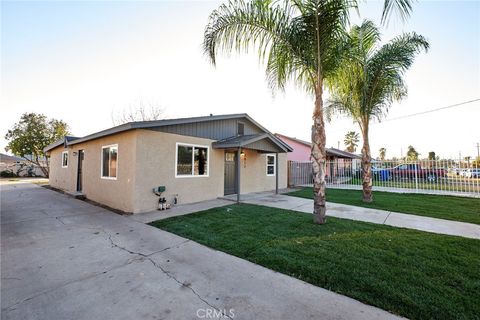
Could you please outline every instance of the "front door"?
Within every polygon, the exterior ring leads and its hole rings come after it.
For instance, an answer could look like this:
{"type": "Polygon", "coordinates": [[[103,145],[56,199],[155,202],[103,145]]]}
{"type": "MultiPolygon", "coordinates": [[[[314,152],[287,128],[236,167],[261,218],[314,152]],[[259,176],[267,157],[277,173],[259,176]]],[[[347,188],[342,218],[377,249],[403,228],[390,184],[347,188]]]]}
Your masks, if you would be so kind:
{"type": "Polygon", "coordinates": [[[224,184],[224,195],[235,194],[236,194],[236,153],[234,152],[226,152],[225,155],[225,161],[224,184]]]}
{"type": "Polygon", "coordinates": [[[80,192],[82,191],[83,185],[82,173],[83,169],[84,151],[85,150],[79,150],[78,153],[78,160],[77,179],[77,191],[80,192]]]}

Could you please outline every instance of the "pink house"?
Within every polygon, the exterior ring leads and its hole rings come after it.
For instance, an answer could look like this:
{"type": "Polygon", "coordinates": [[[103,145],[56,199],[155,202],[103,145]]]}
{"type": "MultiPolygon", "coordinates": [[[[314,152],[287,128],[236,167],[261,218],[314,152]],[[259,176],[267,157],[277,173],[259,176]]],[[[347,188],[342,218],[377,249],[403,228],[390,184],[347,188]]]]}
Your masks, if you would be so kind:
{"type": "Polygon", "coordinates": [[[287,160],[290,161],[306,162],[310,161],[311,145],[310,143],[302,140],[285,136],[277,133],[275,136],[293,148],[292,152],[287,153],[287,160]]]}
{"type": "MultiPolygon", "coordinates": [[[[326,172],[327,182],[332,182],[335,178],[340,176],[343,177],[349,172],[356,169],[358,162],[353,160],[360,159],[360,156],[352,153],[334,148],[326,148],[327,157],[326,172]]],[[[293,148],[293,151],[287,154],[287,161],[304,162],[310,162],[311,144],[312,143],[295,138],[276,133],[275,136],[293,148]]]]}
{"type": "MultiPolygon", "coordinates": [[[[287,154],[287,160],[292,161],[306,162],[310,161],[311,147],[311,143],[306,141],[276,133],[275,136],[293,148],[293,151],[287,154]]],[[[331,161],[339,159],[360,159],[360,156],[349,152],[340,150],[335,148],[326,148],[327,157],[327,161],[331,161]]]]}

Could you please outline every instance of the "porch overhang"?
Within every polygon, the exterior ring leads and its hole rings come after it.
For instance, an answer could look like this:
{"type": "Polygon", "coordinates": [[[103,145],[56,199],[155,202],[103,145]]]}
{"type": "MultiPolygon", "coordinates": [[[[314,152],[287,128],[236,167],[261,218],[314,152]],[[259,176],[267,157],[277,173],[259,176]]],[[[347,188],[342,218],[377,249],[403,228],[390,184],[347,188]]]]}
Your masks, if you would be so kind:
{"type": "Polygon", "coordinates": [[[284,153],[294,151],[291,147],[279,139],[272,135],[268,133],[263,133],[259,134],[245,135],[235,136],[217,141],[212,144],[213,149],[234,149],[243,148],[257,151],[261,153],[284,153]]]}
{"type": "Polygon", "coordinates": [[[241,150],[246,149],[254,150],[260,153],[275,153],[275,191],[278,195],[278,186],[279,166],[278,153],[284,153],[294,151],[291,147],[271,134],[267,133],[260,133],[262,134],[243,135],[235,136],[217,141],[212,144],[212,148],[217,149],[236,149],[236,155],[235,159],[236,165],[236,181],[237,203],[240,203],[240,196],[241,192],[240,187],[240,179],[241,175],[240,172],[241,164],[240,166],[241,150]]]}

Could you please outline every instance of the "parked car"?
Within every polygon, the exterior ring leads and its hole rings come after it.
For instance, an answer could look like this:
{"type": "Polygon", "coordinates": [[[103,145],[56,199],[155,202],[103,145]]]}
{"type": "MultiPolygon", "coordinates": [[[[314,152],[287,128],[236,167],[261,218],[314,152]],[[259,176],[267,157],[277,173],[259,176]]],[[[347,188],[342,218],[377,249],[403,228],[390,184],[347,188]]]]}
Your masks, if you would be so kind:
{"type": "Polygon", "coordinates": [[[456,175],[459,175],[461,170],[462,169],[458,168],[454,167],[455,168],[450,168],[449,171],[449,173],[456,175]]]}
{"type": "Polygon", "coordinates": [[[462,177],[467,177],[467,175],[468,169],[461,169],[459,173],[459,176],[462,177]]]}
{"type": "Polygon", "coordinates": [[[388,169],[375,167],[376,166],[372,166],[372,171],[374,180],[383,181],[391,180],[390,179],[390,173],[388,169]]]}
{"type": "Polygon", "coordinates": [[[480,178],[480,168],[473,168],[471,169],[467,169],[465,177],[470,178],[480,178]]]}
{"type": "Polygon", "coordinates": [[[422,168],[420,164],[403,164],[395,167],[389,170],[392,176],[398,179],[407,179],[411,180],[415,179],[421,179],[425,180],[429,182],[434,182],[446,175],[446,170],[442,168],[422,168]]]}

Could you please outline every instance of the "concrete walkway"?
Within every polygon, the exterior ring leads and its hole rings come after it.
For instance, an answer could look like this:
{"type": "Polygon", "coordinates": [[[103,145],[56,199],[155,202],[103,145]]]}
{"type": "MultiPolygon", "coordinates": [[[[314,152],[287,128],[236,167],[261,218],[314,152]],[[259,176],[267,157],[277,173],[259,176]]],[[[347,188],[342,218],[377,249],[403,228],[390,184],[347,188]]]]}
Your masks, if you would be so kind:
{"type": "MultiPolygon", "coordinates": [[[[362,221],[398,227],[413,229],[435,233],[442,234],[466,237],[467,238],[480,239],[480,225],[441,219],[427,217],[366,208],[327,202],[327,215],[340,218],[362,221]]],[[[242,195],[242,202],[246,203],[273,207],[308,213],[312,213],[313,204],[313,200],[284,195],[276,195],[270,192],[261,192],[242,195]]],[[[233,200],[237,198],[228,196],[224,198],[233,200]]]]}
{"type": "Polygon", "coordinates": [[[139,222],[56,192],[30,184],[0,185],[1,197],[1,319],[116,319],[199,319],[222,311],[224,318],[241,319],[400,319],[390,313],[248,262],[139,222]]]}

